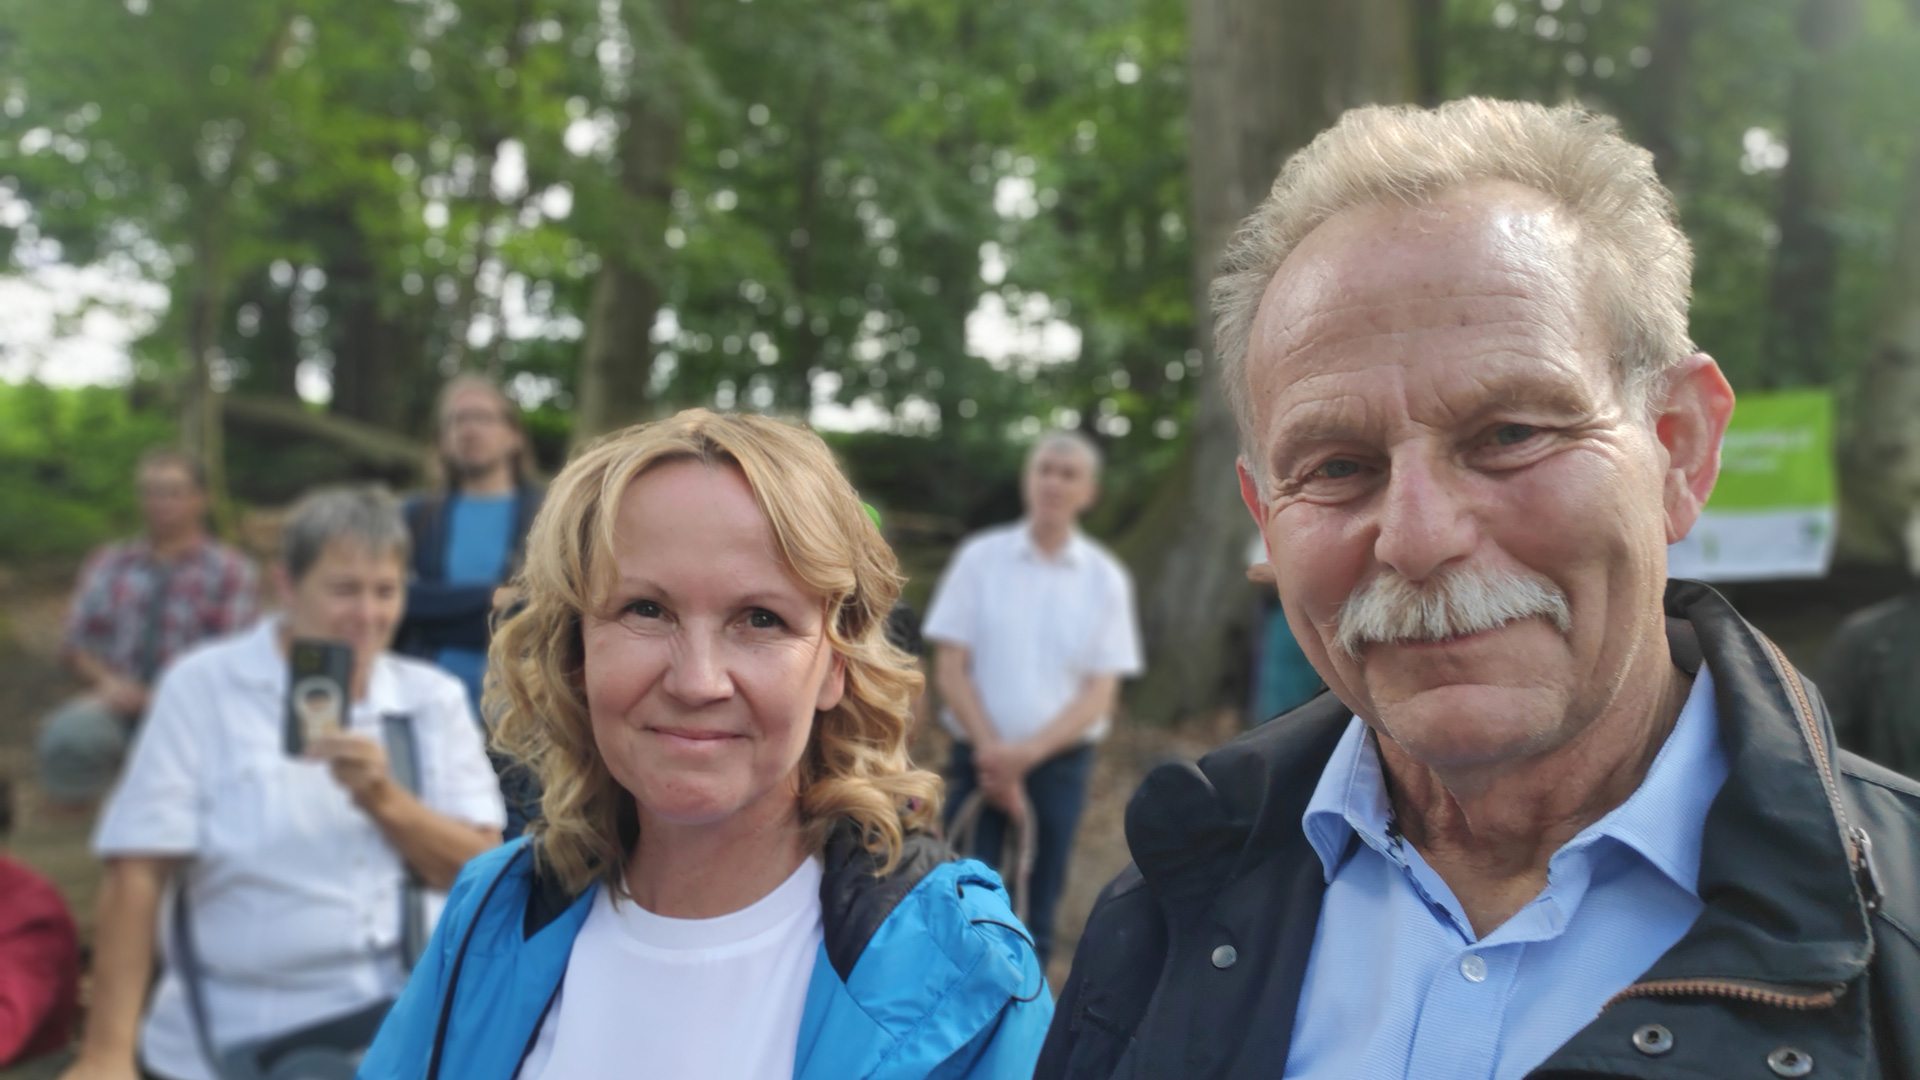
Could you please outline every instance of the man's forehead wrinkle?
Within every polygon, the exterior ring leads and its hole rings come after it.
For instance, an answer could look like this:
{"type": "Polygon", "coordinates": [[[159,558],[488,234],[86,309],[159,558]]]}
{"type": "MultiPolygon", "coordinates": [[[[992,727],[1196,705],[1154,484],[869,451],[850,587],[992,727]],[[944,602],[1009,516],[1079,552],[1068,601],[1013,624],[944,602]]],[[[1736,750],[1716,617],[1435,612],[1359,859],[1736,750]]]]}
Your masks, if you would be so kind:
{"type": "Polygon", "coordinates": [[[1518,291],[1491,291],[1444,298],[1412,298],[1401,300],[1370,300],[1313,310],[1282,328],[1277,328],[1271,342],[1275,357],[1286,360],[1300,353],[1362,339],[1441,334],[1451,331],[1496,332],[1508,327],[1519,333],[1542,327],[1563,346],[1573,344],[1575,327],[1570,325],[1564,311],[1533,296],[1518,291]],[[1466,300],[1512,301],[1517,310],[1447,313],[1441,320],[1417,318],[1414,308],[1466,300]],[[1348,321],[1347,316],[1370,314],[1379,316],[1348,321]]]}

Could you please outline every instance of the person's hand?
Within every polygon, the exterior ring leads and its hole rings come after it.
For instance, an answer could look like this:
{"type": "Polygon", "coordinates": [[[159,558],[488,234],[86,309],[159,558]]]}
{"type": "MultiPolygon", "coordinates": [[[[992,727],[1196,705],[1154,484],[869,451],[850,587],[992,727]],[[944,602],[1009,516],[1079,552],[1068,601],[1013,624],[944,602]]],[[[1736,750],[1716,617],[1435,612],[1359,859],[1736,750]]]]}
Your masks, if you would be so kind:
{"type": "Polygon", "coordinates": [[[130,718],[138,717],[146,708],[148,693],[146,687],[129,679],[114,674],[97,685],[96,692],[102,702],[118,714],[130,718]]]}
{"type": "Polygon", "coordinates": [[[502,584],[495,589],[492,599],[492,611],[504,611],[519,603],[522,597],[521,591],[515,584],[502,584]]]}
{"type": "Polygon", "coordinates": [[[125,1056],[125,1060],[106,1061],[83,1053],[59,1075],[59,1080],[141,1080],[130,1053],[125,1056]]]}
{"type": "Polygon", "coordinates": [[[1025,778],[1036,763],[1031,747],[1024,743],[994,743],[975,749],[975,766],[980,785],[990,803],[1017,823],[1024,818],[1023,790],[1025,778]]]}
{"type": "Polygon", "coordinates": [[[355,803],[364,809],[370,809],[389,794],[393,787],[387,756],[381,743],[362,735],[342,732],[323,735],[312,740],[307,751],[309,757],[327,762],[335,781],[347,791],[355,803]]]}

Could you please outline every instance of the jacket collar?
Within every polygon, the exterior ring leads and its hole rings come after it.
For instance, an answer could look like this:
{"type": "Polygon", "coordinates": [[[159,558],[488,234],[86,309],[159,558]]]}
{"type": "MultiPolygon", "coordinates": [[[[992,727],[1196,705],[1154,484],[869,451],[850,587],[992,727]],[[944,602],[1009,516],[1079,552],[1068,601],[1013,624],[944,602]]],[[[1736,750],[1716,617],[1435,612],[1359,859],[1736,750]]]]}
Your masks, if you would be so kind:
{"type": "MultiPolygon", "coordinates": [[[[880,861],[862,843],[859,829],[852,821],[841,821],[830,833],[822,854],[823,868],[821,891],[824,944],[829,959],[842,980],[847,979],[876,932],[905,896],[933,870],[955,858],[944,842],[923,833],[910,833],[905,838],[901,857],[892,869],[882,874],[880,861]]],[[[523,938],[529,938],[573,908],[582,899],[582,892],[569,892],[556,877],[544,871],[541,860],[529,859],[531,879],[522,925],[523,938]]]]}
{"type": "MultiPolygon", "coordinates": [[[[1799,1007],[1827,1004],[1866,969],[1872,952],[1866,904],[1855,868],[1858,861],[1836,793],[1831,728],[1804,681],[1776,648],[1706,585],[1673,580],[1666,591],[1666,614],[1690,624],[1702,658],[1713,674],[1722,741],[1731,774],[1707,814],[1697,888],[1706,908],[1689,933],[1623,996],[1690,993],[1706,983],[1773,988],[1762,992],[1799,1007]]],[[[1352,712],[1329,692],[1192,763],[1165,765],[1151,773],[1128,807],[1126,829],[1132,854],[1149,887],[1170,907],[1212,908],[1232,895],[1227,885],[1299,837],[1303,812],[1352,712]]],[[[1682,629],[1673,645],[1682,666],[1693,645],[1682,629]]]]}

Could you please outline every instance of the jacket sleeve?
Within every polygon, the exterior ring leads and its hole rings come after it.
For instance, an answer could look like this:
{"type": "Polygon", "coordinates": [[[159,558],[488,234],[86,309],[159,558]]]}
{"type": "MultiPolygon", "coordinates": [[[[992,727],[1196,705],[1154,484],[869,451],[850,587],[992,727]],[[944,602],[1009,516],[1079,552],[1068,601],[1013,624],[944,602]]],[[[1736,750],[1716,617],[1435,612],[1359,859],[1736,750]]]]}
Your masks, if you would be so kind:
{"type": "Polygon", "coordinates": [[[1144,885],[1138,868],[1130,864],[1098,897],[1075,953],[1072,968],[1033,1073],[1034,1080],[1105,1080],[1113,1075],[1154,995],[1167,951],[1166,925],[1158,905],[1144,885]]]}
{"type": "Polygon", "coordinates": [[[76,995],[79,961],[77,933],[60,897],[43,883],[0,867],[0,879],[6,882],[9,894],[0,900],[0,1068],[4,1068],[33,1047],[59,1043],[63,1034],[54,1027],[72,1019],[77,1007],[76,995]]]}
{"type": "Polygon", "coordinates": [[[469,862],[457,880],[428,945],[409,976],[402,994],[388,1013],[375,1040],[360,1066],[355,1080],[422,1080],[427,1074],[443,1002],[461,944],[476,919],[492,876],[502,871],[499,863],[485,857],[469,862]]]}
{"type": "Polygon", "coordinates": [[[1054,1012],[1051,996],[1042,983],[1038,994],[1031,1001],[1012,1000],[1002,1011],[997,1021],[930,1074],[927,1080],[1024,1080],[1031,1075],[1054,1012]]]}
{"type": "MultiPolygon", "coordinates": [[[[416,580],[407,585],[405,620],[407,628],[422,636],[430,646],[484,649],[488,644],[488,617],[491,611],[496,585],[454,585],[416,580]]],[[[408,629],[402,629],[401,636],[405,636],[408,629]]]]}

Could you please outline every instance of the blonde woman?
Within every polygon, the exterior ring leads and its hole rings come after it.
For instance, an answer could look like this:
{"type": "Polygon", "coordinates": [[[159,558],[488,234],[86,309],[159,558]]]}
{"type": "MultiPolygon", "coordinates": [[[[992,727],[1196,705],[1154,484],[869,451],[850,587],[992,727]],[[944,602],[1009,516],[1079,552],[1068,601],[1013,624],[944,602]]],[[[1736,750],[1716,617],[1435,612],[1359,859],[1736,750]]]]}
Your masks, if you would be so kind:
{"type": "Polygon", "coordinates": [[[544,782],[544,820],[523,840],[475,861],[461,877],[434,940],[361,1069],[364,1080],[567,1080],[643,1076],[653,1080],[814,1080],[1027,1077],[1053,1011],[1042,972],[993,872],[974,860],[956,861],[932,835],[940,782],[907,760],[908,705],[921,680],[909,659],[884,640],[884,621],[900,590],[896,562],[822,442],[804,429],[768,419],[693,411],[616,434],[590,447],[558,477],[532,530],[520,583],[527,610],[501,628],[490,653],[503,747],[528,761],[544,782]]]}

